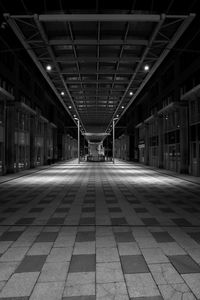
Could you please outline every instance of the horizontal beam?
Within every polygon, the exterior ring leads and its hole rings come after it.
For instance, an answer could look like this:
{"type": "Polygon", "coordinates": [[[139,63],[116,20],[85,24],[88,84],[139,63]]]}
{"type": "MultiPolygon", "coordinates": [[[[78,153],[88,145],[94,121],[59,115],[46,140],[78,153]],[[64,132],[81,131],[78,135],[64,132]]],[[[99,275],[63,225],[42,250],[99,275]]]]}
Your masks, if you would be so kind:
{"type": "Polygon", "coordinates": [[[48,14],[43,14],[38,16],[39,20],[39,21],[44,22],[159,22],[161,18],[161,16],[157,14],[48,14]]]}
{"type": "Polygon", "coordinates": [[[82,39],[80,40],[76,39],[72,41],[71,39],[64,38],[61,38],[57,39],[50,39],[48,42],[48,44],[53,46],[68,45],[88,45],[92,46],[93,45],[126,45],[148,45],[148,40],[144,39],[139,39],[139,38],[123,40],[121,39],[102,39],[98,41],[97,39],[82,39]]]}
{"type": "MultiPolygon", "coordinates": [[[[65,56],[67,57],[56,57],[56,61],[60,63],[77,63],[75,62],[84,63],[95,63],[100,62],[115,63],[119,61],[121,62],[119,63],[131,63],[138,62],[140,61],[140,57],[125,57],[120,59],[119,57],[98,57],[100,58],[94,57],[81,57],[81,56],[76,59],[74,57],[72,58],[65,56]]],[[[48,59],[46,58],[45,58],[46,61],[48,59]]],[[[40,59],[43,60],[45,60],[44,59],[40,59]]]]}
{"type": "Polygon", "coordinates": [[[66,84],[113,84],[111,83],[120,84],[127,84],[130,82],[128,81],[121,81],[117,80],[113,81],[113,80],[108,81],[104,81],[98,80],[100,81],[95,80],[97,81],[92,80],[90,81],[91,80],[87,81],[80,81],[76,80],[78,81],[66,81],[66,84]]]}

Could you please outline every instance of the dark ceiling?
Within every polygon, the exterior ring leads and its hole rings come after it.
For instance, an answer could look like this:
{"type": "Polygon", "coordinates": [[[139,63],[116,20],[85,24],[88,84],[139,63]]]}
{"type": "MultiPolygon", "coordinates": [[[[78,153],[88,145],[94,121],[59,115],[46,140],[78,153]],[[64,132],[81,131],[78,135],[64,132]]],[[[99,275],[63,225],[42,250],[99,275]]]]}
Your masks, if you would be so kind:
{"type": "Polygon", "coordinates": [[[10,26],[17,36],[65,108],[73,118],[79,118],[82,130],[88,133],[102,133],[109,132],[113,118],[120,118],[135,100],[146,84],[193,20],[197,1],[191,1],[185,5],[182,1],[141,0],[127,1],[115,5],[113,10],[109,8],[109,1],[84,1],[84,5],[76,7],[76,2],[62,1],[22,1],[13,1],[11,6],[8,1],[0,0],[2,12],[8,13],[5,17],[10,26]],[[51,72],[46,70],[48,63],[52,68],[51,72]],[[145,70],[145,66],[149,66],[149,70],[145,70]]]}

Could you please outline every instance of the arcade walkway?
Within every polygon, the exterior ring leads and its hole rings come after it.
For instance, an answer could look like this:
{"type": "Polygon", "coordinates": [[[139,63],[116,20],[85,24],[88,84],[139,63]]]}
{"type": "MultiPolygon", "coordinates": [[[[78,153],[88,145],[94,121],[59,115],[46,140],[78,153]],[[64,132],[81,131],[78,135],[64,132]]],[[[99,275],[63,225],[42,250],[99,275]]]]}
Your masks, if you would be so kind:
{"type": "Polygon", "coordinates": [[[200,299],[200,184],[194,183],[183,178],[174,177],[140,165],[119,162],[114,166],[110,163],[83,163],[79,165],[72,162],[55,165],[31,174],[27,172],[25,176],[14,178],[0,184],[0,299],[23,300],[27,299],[36,300],[91,300],[95,299],[116,300],[136,299],[141,300],[180,299],[187,300],[200,299]]]}

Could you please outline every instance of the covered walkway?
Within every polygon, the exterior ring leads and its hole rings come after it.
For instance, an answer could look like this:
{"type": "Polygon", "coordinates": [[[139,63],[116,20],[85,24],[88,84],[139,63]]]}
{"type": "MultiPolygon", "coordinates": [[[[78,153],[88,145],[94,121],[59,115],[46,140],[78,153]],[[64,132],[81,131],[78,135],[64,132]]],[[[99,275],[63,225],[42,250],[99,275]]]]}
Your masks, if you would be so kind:
{"type": "Polygon", "coordinates": [[[86,163],[76,164],[76,160],[66,163],[56,164],[33,173],[20,173],[19,177],[3,177],[0,187],[0,299],[26,299],[71,300],[116,299],[120,300],[133,299],[143,300],[176,299],[192,300],[200,297],[200,184],[192,182],[192,178],[174,176],[137,164],[132,164],[118,161],[115,165],[111,163],[86,163]]]}

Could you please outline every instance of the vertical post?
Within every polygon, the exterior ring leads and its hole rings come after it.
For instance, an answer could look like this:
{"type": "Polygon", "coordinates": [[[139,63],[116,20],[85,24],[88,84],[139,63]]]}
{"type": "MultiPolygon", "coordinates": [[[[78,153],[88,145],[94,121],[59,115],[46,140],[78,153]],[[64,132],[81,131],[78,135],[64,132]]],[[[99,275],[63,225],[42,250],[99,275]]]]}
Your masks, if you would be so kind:
{"type": "Polygon", "coordinates": [[[80,164],[80,121],[78,118],[78,164],[80,164]]]}
{"type": "Polygon", "coordinates": [[[115,119],[113,119],[113,164],[115,164],[115,119]]]}

